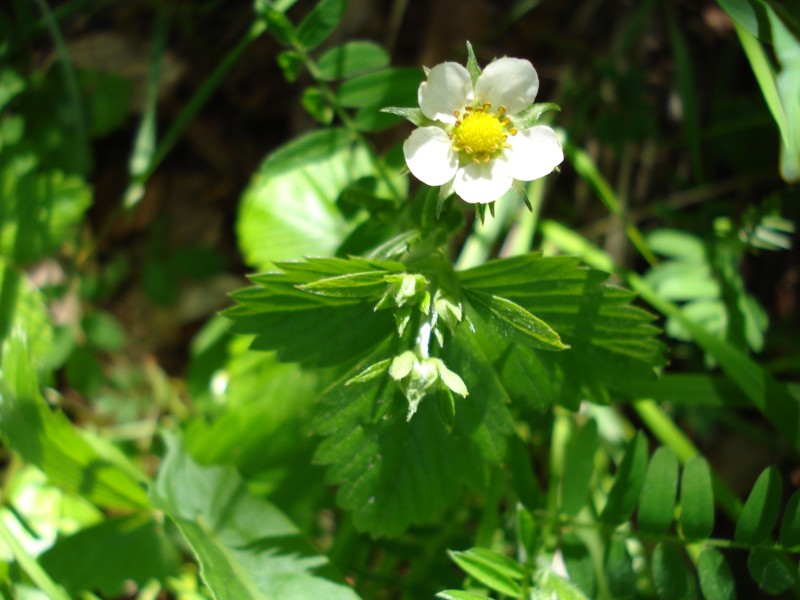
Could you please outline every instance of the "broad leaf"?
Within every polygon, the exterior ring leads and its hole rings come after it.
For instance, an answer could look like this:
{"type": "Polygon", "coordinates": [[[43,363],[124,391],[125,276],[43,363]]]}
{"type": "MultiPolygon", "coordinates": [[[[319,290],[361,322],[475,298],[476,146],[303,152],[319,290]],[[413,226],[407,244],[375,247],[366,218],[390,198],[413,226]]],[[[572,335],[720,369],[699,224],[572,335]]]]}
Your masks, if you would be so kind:
{"type": "Polygon", "coordinates": [[[122,596],[130,580],[142,587],[153,579],[163,582],[169,577],[176,576],[178,571],[178,554],[162,530],[146,514],[130,517],[112,518],[67,537],[59,539],[54,546],[40,557],[41,564],[55,580],[77,597],[82,591],[98,590],[110,597],[122,596]]]}
{"type": "Polygon", "coordinates": [[[680,511],[680,523],[684,536],[689,539],[706,539],[711,535],[714,523],[714,503],[711,473],[707,461],[699,456],[694,456],[686,462],[681,480],[680,511]]]}
{"type": "Polygon", "coordinates": [[[0,405],[0,433],[9,447],[19,454],[21,458],[44,471],[51,483],[68,492],[81,495],[101,507],[126,510],[146,508],[150,504],[142,487],[128,474],[133,468],[122,468],[98,452],[97,446],[90,443],[69,421],[63,413],[51,410],[45,403],[38,389],[38,380],[24,342],[16,336],[8,340],[3,354],[0,405]]]}
{"type": "MultiPolygon", "coordinates": [[[[341,382],[333,386],[322,398],[314,423],[315,432],[327,437],[320,446],[315,459],[328,466],[328,482],[340,485],[337,498],[341,507],[351,512],[356,526],[377,536],[397,535],[412,524],[430,523],[462,496],[465,485],[481,489],[487,482],[489,464],[502,460],[505,450],[505,436],[511,431],[511,420],[505,405],[509,399],[470,331],[462,326],[443,352],[442,358],[451,369],[462,374],[470,395],[455,400],[455,415],[449,428],[443,423],[434,397],[430,396],[422,400],[412,420],[406,421],[407,402],[389,376],[384,376],[365,383],[346,386],[341,382]]],[[[378,359],[371,357],[351,372],[355,374],[378,359]]]]}
{"type": "Polygon", "coordinates": [[[349,80],[343,83],[337,92],[337,97],[342,106],[350,108],[363,108],[372,106],[380,108],[387,106],[411,106],[417,104],[417,90],[423,78],[423,73],[420,69],[400,68],[392,68],[363,75],[349,80]]]}
{"type": "Polygon", "coordinates": [[[750,493],[737,522],[734,536],[735,540],[749,545],[754,546],[762,542],[769,536],[777,518],[781,499],[782,485],[779,472],[773,467],[769,467],[762,472],[750,493]]]}
{"type": "Polygon", "coordinates": [[[389,56],[385,49],[376,43],[367,41],[350,41],[340,46],[334,47],[321,56],[317,63],[318,74],[321,79],[329,81],[347,78],[384,67],[389,64],[389,56]]]}
{"type": "Polygon", "coordinates": [[[664,534],[672,523],[678,486],[678,459],[674,452],[669,447],[659,447],[654,453],[648,467],[639,503],[637,522],[640,529],[644,532],[657,535],[664,534]]]}
{"type": "Polygon", "coordinates": [[[166,438],[167,454],[152,492],[153,503],[175,522],[199,563],[202,578],[217,600],[241,600],[260,599],[305,600],[309,598],[324,598],[332,600],[357,600],[357,594],[345,584],[324,556],[318,554],[290,520],[272,504],[252,495],[234,467],[201,467],[184,452],[177,439],[166,438]]]}
{"type": "MultiPolygon", "coordinates": [[[[353,146],[352,133],[334,128],[311,133],[295,140],[268,156],[243,193],[237,224],[237,235],[240,247],[247,263],[261,270],[271,269],[274,261],[299,259],[305,256],[331,256],[356,226],[359,215],[345,216],[337,207],[337,198],[352,182],[374,173],[372,161],[366,150],[353,146]]],[[[405,177],[394,176],[392,184],[401,194],[407,185],[405,177]]],[[[375,190],[378,195],[387,194],[387,185],[381,182],[375,190]]]]}
{"type": "Polygon", "coordinates": [[[647,467],[648,450],[646,437],[640,432],[638,432],[628,445],[627,449],[618,469],[605,506],[600,516],[601,520],[608,524],[616,526],[622,523],[629,518],[637,503],[644,483],[647,467]]]}

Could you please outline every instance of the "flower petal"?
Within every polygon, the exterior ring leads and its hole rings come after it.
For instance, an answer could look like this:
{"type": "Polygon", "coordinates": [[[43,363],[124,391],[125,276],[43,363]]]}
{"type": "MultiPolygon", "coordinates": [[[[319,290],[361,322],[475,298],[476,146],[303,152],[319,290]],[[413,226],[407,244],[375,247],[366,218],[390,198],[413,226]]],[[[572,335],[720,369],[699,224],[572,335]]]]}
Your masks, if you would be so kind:
{"type": "Polygon", "coordinates": [[[444,62],[433,67],[430,71],[427,81],[422,83],[418,90],[418,99],[421,111],[428,118],[450,124],[455,123],[454,111],[459,111],[472,102],[472,85],[470,76],[466,68],[456,62],[444,62]]]}
{"type": "Polygon", "coordinates": [[[564,157],[562,149],[555,132],[548,126],[536,126],[525,130],[521,130],[515,135],[509,137],[508,142],[511,147],[506,150],[505,157],[508,163],[512,177],[517,180],[528,181],[542,177],[552,172],[555,167],[563,161],[564,157]]]}
{"type": "Polygon", "coordinates": [[[505,57],[497,60],[487,65],[477,80],[475,87],[475,96],[480,103],[490,103],[495,109],[502,105],[512,114],[516,113],[528,107],[535,99],[539,85],[538,76],[533,66],[528,60],[505,57]]]}
{"type": "Polygon", "coordinates": [[[412,174],[425,184],[432,186],[442,185],[453,179],[458,167],[458,155],[451,148],[451,142],[446,133],[438,127],[430,126],[415,129],[403,145],[403,150],[406,162],[412,174]]]}
{"type": "Polygon", "coordinates": [[[504,160],[497,159],[484,163],[470,163],[459,169],[454,179],[454,189],[457,195],[469,203],[488,203],[498,199],[509,190],[512,184],[512,177],[507,164],[504,160]]]}

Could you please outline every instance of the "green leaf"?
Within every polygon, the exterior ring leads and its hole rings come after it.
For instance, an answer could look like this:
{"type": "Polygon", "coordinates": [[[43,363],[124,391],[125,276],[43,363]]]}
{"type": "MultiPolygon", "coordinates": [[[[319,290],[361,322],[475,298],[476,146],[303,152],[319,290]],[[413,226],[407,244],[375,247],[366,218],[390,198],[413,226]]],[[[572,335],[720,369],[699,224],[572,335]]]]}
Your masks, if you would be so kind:
{"type": "Polygon", "coordinates": [[[420,127],[433,125],[435,122],[424,115],[419,108],[393,107],[382,107],[380,111],[399,116],[420,127]]]}
{"type": "Polygon", "coordinates": [[[40,394],[37,380],[25,342],[16,336],[9,339],[3,352],[0,412],[0,433],[9,447],[19,454],[21,458],[43,470],[51,483],[70,493],[81,495],[101,507],[126,510],[147,508],[149,504],[143,488],[122,469],[105,457],[74,428],[62,412],[49,410],[40,394]]]}
{"type": "MultiPolygon", "coordinates": [[[[237,224],[237,237],[246,261],[258,269],[267,270],[272,268],[273,261],[296,259],[303,256],[331,256],[354,228],[355,221],[341,213],[336,202],[341,193],[353,182],[374,172],[374,166],[366,150],[351,147],[351,133],[337,129],[330,129],[313,133],[291,142],[268,157],[253,177],[242,197],[237,224]]],[[[404,188],[404,178],[393,182],[400,191],[404,188]]],[[[377,193],[384,193],[380,185],[377,193]]]]}
{"type": "Polygon", "coordinates": [[[362,108],[372,106],[381,108],[387,106],[411,106],[417,104],[417,90],[423,78],[421,70],[408,68],[391,68],[359,76],[344,82],[337,91],[337,97],[342,106],[349,108],[362,108]]]}
{"type": "Polygon", "coordinates": [[[251,495],[245,483],[233,467],[201,467],[189,457],[175,438],[166,437],[167,453],[152,492],[153,503],[174,521],[199,563],[201,576],[216,600],[237,600],[260,599],[305,600],[309,598],[324,598],[332,600],[356,600],[358,596],[343,580],[324,556],[318,554],[290,520],[271,503],[251,495]]]}
{"type": "Polygon", "coordinates": [[[314,8],[301,22],[296,31],[296,39],[298,44],[307,51],[311,50],[327,39],[340,22],[348,3],[347,0],[320,0],[314,8]]]}
{"type": "Polygon", "coordinates": [[[116,597],[124,594],[128,581],[133,581],[141,588],[153,579],[165,583],[167,578],[178,575],[178,554],[162,530],[147,515],[137,515],[129,517],[113,517],[57,541],[55,545],[40,557],[41,564],[57,582],[64,586],[76,598],[82,591],[97,590],[108,596],[116,597]]]}
{"type": "Polygon", "coordinates": [[[761,589],[772,595],[778,595],[788,590],[797,583],[796,566],[789,560],[785,554],[764,549],[755,549],[749,555],[747,561],[748,572],[761,589]]]}
{"type": "Polygon", "coordinates": [[[493,561],[486,561],[469,551],[462,552],[454,551],[447,551],[450,558],[465,572],[480,583],[501,594],[515,598],[522,598],[522,591],[520,585],[506,573],[497,569],[493,561]]]}
{"type": "Polygon", "coordinates": [[[481,595],[459,590],[445,590],[436,594],[436,597],[445,600],[491,600],[490,596],[481,595]]]}
{"type": "Polygon", "coordinates": [[[569,515],[576,515],[586,503],[594,470],[594,462],[598,444],[598,436],[596,420],[588,420],[583,426],[575,430],[567,446],[564,461],[565,468],[562,481],[561,502],[561,511],[569,515]]]}
{"type": "Polygon", "coordinates": [[[468,291],[467,296],[474,309],[501,334],[516,342],[536,348],[547,350],[563,350],[568,348],[561,340],[557,332],[552,329],[548,324],[533,315],[517,304],[505,298],[475,291],[468,291]]]}
{"type": "Polygon", "coordinates": [[[373,42],[365,41],[351,41],[339,46],[335,47],[325,52],[319,59],[317,63],[318,77],[325,81],[331,81],[348,78],[387,66],[390,61],[389,55],[383,47],[373,42]]]}
{"type": "Polygon", "coordinates": [[[308,114],[320,123],[324,125],[328,125],[332,122],[334,115],[334,110],[331,106],[324,92],[319,87],[308,87],[303,90],[301,97],[301,104],[308,114]]]}
{"type": "Polygon", "coordinates": [[[368,298],[379,299],[385,291],[388,285],[385,276],[388,271],[371,271],[360,273],[351,273],[330,278],[320,279],[298,287],[309,292],[324,296],[340,298],[368,298]]]}
{"type": "Polygon", "coordinates": [[[706,539],[711,535],[714,523],[714,503],[711,473],[707,462],[702,456],[694,456],[688,460],[684,468],[681,481],[680,510],[680,523],[684,536],[689,539],[706,539]]]}
{"type": "Polygon", "coordinates": [[[734,537],[736,541],[753,546],[760,544],[769,536],[777,518],[780,507],[782,485],[779,472],[773,467],[769,467],[762,472],[749,495],[737,522],[734,537]]]}
{"type": "Polygon", "coordinates": [[[4,110],[6,106],[11,100],[25,89],[25,80],[14,70],[4,65],[0,70],[0,110],[4,110]]]}
{"type": "Polygon", "coordinates": [[[53,350],[53,332],[48,311],[41,293],[32,285],[20,270],[12,266],[0,256],[0,346],[8,334],[15,331],[24,331],[28,338],[31,357],[37,369],[41,370],[47,367],[53,350]]]}
{"type": "MultiPolygon", "coordinates": [[[[317,433],[326,437],[320,445],[314,460],[328,466],[327,481],[340,486],[336,500],[344,510],[351,511],[355,526],[376,536],[398,535],[412,524],[431,523],[460,498],[466,485],[480,490],[487,482],[489,465],[502,459],[505,453],[505,437],[511,430],[512,421],[506,407],[508,399],[496,375],[470,332],[462,326],[442,352],[442,359],[453,370],[462,374],[470,395],[457,400],[454,420],[449,428],[442,420],[434,396],[422,400],[413,419],[406,421],[407,402],[390,378],[377,379],[363,384],[347,386],[336,384],[321,398],[312,426],[317,433]]],[[[371,358],[362,362],[369,364],[376,361],[371,358]]]]}
{"type": "Polygon", "coordinates": [[[705,600],[736,600],[736,590],[733,575],[723,555],[713,548],[704,548],[699,557],[697,567],[701,590],[705,600]]]}
{"type": "Polygon", "coordinates": [[[633,511],[639,499],[646,475],[648,453],[646,437],[638,431],[629,444],[617,471],[614,482],[608,496],[607,502],[600,516],[601,520],[610,525],[619,525],[628,519],[633,511]]]}
{"type": "Polygon", "coordinates": [[[31,156],[20,152],[10,160],[0,162],[0,179],[3,183],[3,205],[0,209],[0,254],[11,258],[16,265],[25,265],[45,257],[62,245],[76,230],[92,200],[91,190],[82,178],[57,171],[44,171],[36,169],[36,160],[31,156]]]}
{"type": "MultiPolygon", "coordinates": [[[[318,366],[325,366],[351,362],[371,351],[391,335],[395,326],[391,311],[374,311],[375,299],[317,294],[297,288],[302,284],[310,285],[318,275],[314,270],[323,271],[323,275],[337,274],[338,269],[347,269],[363,275],[365,267],[376,269],[371,262],[356,260],[327,259],[315,259],[300,263],[281,263],[280,267],[289,272],[264,274],[253,278],[257,286],[235,292],[232,297],[238,304],[224,312],[225,316],[234,321],[232,332],[256,335],[252,348],[277,351],[280,360],[318,366]]],[[[385,263],[388,267],[394,269],[393,264],[385,263]]]]}
{"type": "Polygon", "coordinates": [[[639,504],[637,519],[638,526],[643,532],[656,535],[662,534],[666,532],[673,520],[678,486],[678,460],[674,451],[668,447],[659,447],[654,453],[647,470],[639,504]]]}
{"type": "Polygon", "coordinates": [[[545,378],[539,377],[533,388],[552,382],[553,389],[546,395],[572,407],[577,397],[590,397],[598,401],[609,401],[608,388],[624,380],[642,380],[654,377],[653,367],[663,364],[663,346],[656,337],[658,329],[651,324],[654,316],[630,304],[634,296],[631,292],[605,284],[606,273],[580,267],[577,259],[570,257],[544,257],[535,253],[512,258],[492,261],[457,274],[466,294],[479,292],[508,299],[543,321],[558,334],[563,343],[570,346],[570,351],[553,354],[513,348],[501,354],[503,362],[520,364],[523,371],[533,369],[549,374],[545,378]]]}
{"type": "Polygon", "coordinates": [[[633,597],[636,586],[636,575],[633,570],[632,559],[627,549],[625,541],[617,537],[611,537],[608,542],[604,559],[603,568],[611,597],[620,600],[633,597]]]}
{"type": "Polygon", "coordinates": [[[561,600],[589,600],[578,587],[571,582],[561,577],[552,571],[548,570],[540,579],[539,584],[539,589],[534,591],[531,596],[532,600],[547,600],[554,598],[561,600]]]}
{"type": "Polygon", "coordinates": [[[751,35],[760,39],[765,42],[771,42],[770,24],[767,14],[767,7],[763,2],[750,0],[718,0],[719,4],[730,16],[733,20],[747,31],[751,35]]]}
{"type": "Polygon", "coordinates": [[[781,525],[779,536],[779,543],[785,547],[789,547],[800,546],[800,490],[794,492],[787,503],[781,525]]]}
{"type": "Polygon", "coordinates": [[[449,552],[450,555],[456,554],[470,561],[474,564],[482,564],[496,572],[500,573],[509,578],[515,580],[523,580],[527,575],[526,569],[518,562],[505,555],[499,553],[485,548],[475,547],[466,551],[460,552],[449,552]]]}
{"type": "Polygon", "coordinates": [[[651,562],[654,583],[658,597],[662,600],[684,600],[696,598],[696,590],[693,578],[678,549],[673,546],[659,543],[654,549],[651,562]]]}
{"type": "Polygon", "coordinates": [[[561,539],[561,550],[569,579],[589,598],[597,598],[597,580],[596,569],[593,558],[588,548],[578,535],[567,533],[561,539]]]}
{"type": "Polygon", "coordinates": [[[302,56],[294,50],[288,50],[280,53],[277,58],[277,62],[282,71],[288,83],[292,83],[296,81],[304,66],[304,62],[302,56]]]}

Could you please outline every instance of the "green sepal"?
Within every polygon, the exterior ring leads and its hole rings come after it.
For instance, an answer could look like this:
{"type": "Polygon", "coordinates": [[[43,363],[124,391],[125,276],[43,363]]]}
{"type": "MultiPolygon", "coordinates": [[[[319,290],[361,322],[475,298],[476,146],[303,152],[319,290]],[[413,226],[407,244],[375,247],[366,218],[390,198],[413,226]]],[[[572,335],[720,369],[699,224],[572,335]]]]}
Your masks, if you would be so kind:
{"type": "Polygon", "coordinates": [[[437,122],[426,117],[419,108],[409,107],[385,107],[380,109],[380,112],[391,114],[402,117],[415,125],[419,127],[433,126],[437,125],[437,122]]]}
{"type": "Polygon", "coordinates": [[[344,385],[349,385],[357,383],[366,383],[375,379],[383,375],[389,368],[393,361],[393,359],[385,359],[369,366],[359,373],[346,381],[344,385]]]}
{"type": "Polygon", "coordinates": [[[536,124],[544,113],[552,110],[561,111],[560,106],[551,102],[539,103],[533,104],[521,112],[514,115],[509,115],[513,125],[518,129],[527,129],[536,124]]]}
{"type": "Polygon", "coordinates": [[[471,79],[473,87],[476,85],[477,80],[481,73],[480,67],[478,63],[471,43],[468,41],[466,42],[468,58],[466,67],[471,79]]]}

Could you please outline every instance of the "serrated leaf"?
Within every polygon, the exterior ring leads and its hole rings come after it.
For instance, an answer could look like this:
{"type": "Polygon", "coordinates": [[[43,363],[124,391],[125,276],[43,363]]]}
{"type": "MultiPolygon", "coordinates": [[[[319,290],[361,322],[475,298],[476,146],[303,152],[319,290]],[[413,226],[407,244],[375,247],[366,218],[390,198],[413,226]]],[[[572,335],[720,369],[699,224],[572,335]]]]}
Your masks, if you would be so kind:
{"type": "Polygon", "coordinates": [[[748,572],[761,589],[772,595],[778,595],[788,590],[797,583],[797,568],[788,558],[785,554],[764,549],[755,549],[749,555],[747,561],[748,572]]]}
{"type": "Polygon", "coordinates": [[[519,305],[512,301],[502,297],[475,291],[467,291],[467,297],[475,310],[489,323],[496,328],[498,332],[512,340],[522,344],[545,350],[563,350],[569,347],[562,342],[558,333],[551,328],[547,323],[530,313],[519,305]]]}
{"type": "Polygon", "coordinates": [[[507,574],[496,569],[493,563],[482,560],[469,552],[460,552],[448,551],[450,558],[465,572],[480,583],[501,594],[515,598],[522,598],[522,590],[519,584],[507,574]]]}
{"type": "Polygon", "coordinates": [[[145,514],[128,517],[113,517],[66,537],[60,537],[54,546],[39,557],[40,563],[56,581],[65,587],[75,597],[79,597],[82,591],[98,590],[110,597],[122,596],[128,582],[133,581],[141,588],[151,580],[166,582],[167,578],[178,575],[178,554],[171,542],[160,528],[145,514]]]}
{"type": "Polygon", "coordinates": [[[662,600],[687,600],[696,598],[696,589],[693,577],[680,552],[676,547],[665,544],[657,544],[653,552],[651,563],[654,583],[658,597],[662,600]]]}
{"type": "Polygon", "coordinates": [[[785,547],[789,547],[800,546],[800,490],[793,492],[785,508],[779,535],[779,543],[785,547]]]}
{"type": "Polygon", "coordinates": [[[300,263],[279,263],[289,273],[270,273],[252,278],[257,287],[240,290],[232,295],[238,304],[223,313],[234,322],[232,332],[256,335],[252,347],[256,349],[277,351],[280,360],[318,366],[325,366],[352,362],[370,352],[391,335],[394,328],[393,318],[389,311],[374,311],[374,299],[354,297],[322,295],[297,288],[299,284],[309,285],[320,275],[342,274],[342,269],[363,274],[363,269],[373,264],[363,260],[315,259],[300,263]]]}
{"type": "Polygon", "coordinates": [[[762,472],[750,493],[737,521],[734,537],[735,540],[752,546],[758,545],[768,537],[776,521],[780,505],[782,489],[782,484],[779,472],[773,467],[769,467],[762,472]]]}
{"type": "Polygon", "coordinates": [[[183,449],[176,438],[167,437],[167,453],[152,492],[153,503],[174,521],[199,563],[201,576],[217,600],[266,600],[279,597],[283,600],[306,600],[309,596],[334,600],[356,600],[358,596],[343,580],[323,555],[318,554],[290,520],[271,503],[252,495],[234,467],[204,467],[197,464],[183,449]]]}
{"type": "Polygon", "coordinates": [[[699,557],[697,567],[701,590],[705,600],[736,600],[736,589],[732,573],[723,555],[713,548],[704,548],[699,557]]]}
{"type": "Polygon", "coordinates": [[[673,520],[678,486],[678,472],[679,468],[677,456],[671,448],[662,446],[655,451],[648,467],[639,503],[637,518],[638,527],[644,532],[657,535],[665,533],[673,520]]]}
{"type": "Polygon", "coordinates": [[[480,487],[487,482],[488,465],[501,460],[505,451],[505,436],[511,429],[511,420],[506,408],[508,398],[480,348],[466,328],[460,328],[442,352],[442,358],[453,370],[462,374],[471,395],[459,400],[452,425],[449,429],[439,416],[437,404],[433,396],[423,398],[413,419],[406,421],[407,402],[390,378],[379,379],[357,386],[335,385],[322,397],[312,426],[317,433],[326,437],[320,445],[315,458],[317,462],[328,466],[327,477],[328,483],[340,485],[336,500],[343,509],[351,511],[355,526],[376,536],[397,535],[412,524],[432,522],[460,497],[465,485],[480,487]]]}
{"type": "Polygon", "coordinates": [[[384,67],[391,61],[388,53],[381,45],[367,41],[351,41],[339,46],[332,48],[324,53],[317,62],[318,75],[321,80],[328,81],[350,78],[357,75],[384,67]]]}
{"type": "Polygon", "coordinates": [[[24,460],[44,471],[50,482],[68,492],[81,495],[101,507],[126,510],[147,508],[149,504],[143,488],[128,473],[100,454],[69,421],[63,413],[51,411],[45,403],[38,389],[38,379],[32,365],[28,350],[22,339],[15,336],[9,339],[2,354],[2,380],[0,384],[0,433],[7,444],[24,460]]]}
{"type": "Polygon", "coordinates": [[[411,106],[417,104],[417,90],[422,80],[422,74],[418,69],[404,68],[391,68],[359,76],[344,82],[337,91],[337,97],[342,106],[349,108],[363,108],[371,106],[381,108],[387,106],[411,106]]]}
{"type": "Polygon", "coordinates": [[[590,397],[599,401],[609,401],[608,388],[622,381],[653,378],[653,367],[664,364],[664,347],[657,338],[658,329],[651,324],[654,317],[649,313],[631,305],[634,293],[604,283],[607,275],[599,271],[580,267],[577,259],[569,257],[544,257],[535,253],[522,256],[494,261],[456,274],[466,292],[476,291],[502,297],[515,303],[548,324],[571,349],[567,352],[551,354],[526,350],[531,354],[513,358],[513,348],[505,360],[523,363],[538,363],[539,370],[562,373],[556,382],[551,375],[543,381],[553,381],[552,395],[567,406],[574,406],[576,397],[590,397]]]}
{"type": "Polygon", "coordinates": [[[329,278],[321,279],[299,286],[299,289],[324,296],[340,298],[378,298],[385,292],[387,285],[385,277],[387,271],[373,271],[368,272],[352,273],[329,278]]]}
{"type": "Polygon", "coordinates": [[[684,536],[689,539],[706,539],[711,535],[714,523],[714,502],[711,472],[706,460],[700,456],[694,456],[688,460],[684,468],[681,482],[680,511],[680,523],[684,536]]]}
{"type": "Polygon", "coordinates": [[[615,476],[614,482],[608,496],[607,502],[600,516],[601,520],[610,525],[619,525],[628,519],[633,511],[639,499],[646,475],[648,454],[647,439],[641,432],[637,432],[629,444],[615,476]]]}
{"type": "Polygon", "coordinates": [[[323,42],[334,30],[339,25],[348,3],[347,0],[320,0],[312,10],[301,22],[296,31],[296,39],[298,44],[307,51],[311,50],[323,42]]]}
{"type": "Polygon", "coordinates": [[[574,432],[567,446],[564,461],[565,467],[562,481],[561,504],[561,511],[569,515],[576,515],[586,503],[594,470],[594,461],[598,443],[597,426],[596,421],[590,420],[574,432]]]}

